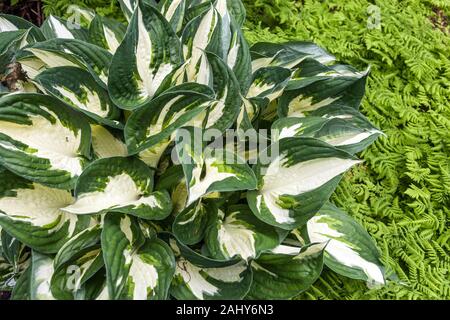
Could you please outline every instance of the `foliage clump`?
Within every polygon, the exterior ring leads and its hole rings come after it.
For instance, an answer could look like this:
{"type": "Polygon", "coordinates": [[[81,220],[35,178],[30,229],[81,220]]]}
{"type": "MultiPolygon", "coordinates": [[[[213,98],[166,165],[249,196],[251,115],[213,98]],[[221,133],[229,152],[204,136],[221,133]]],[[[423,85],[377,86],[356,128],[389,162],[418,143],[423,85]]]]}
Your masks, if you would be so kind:
{"type": "Polygon", "coordinates": [[[240,0],[198,1],[194,0],[140,1],[120,1],[125,23],[98,15],[90,9],[74,8],[76,15],[66,20],[50,15],[40,28],[15,16],[0,15],[0,74],[20,73],[14,82],[1,87],[0,103],[0,220],[2,243],[2,286],[13,287],[13,299],[166,299],[170,296],[181,299],[287,299],[307,290],[319,277],[324,266],[341,275],[366,282],[370,286],[383,286],[391,275],[384,268],[377,248],[367,232],[352,217],[328,201],[344,173],[361,162],[356,156],[383,134],[358,111],[370,69],[359,69],[337,62],[333,55],[311,42],[293,41],[281,43],[259,42],[249,46],[242,32],[246,14],[240,0]]]}

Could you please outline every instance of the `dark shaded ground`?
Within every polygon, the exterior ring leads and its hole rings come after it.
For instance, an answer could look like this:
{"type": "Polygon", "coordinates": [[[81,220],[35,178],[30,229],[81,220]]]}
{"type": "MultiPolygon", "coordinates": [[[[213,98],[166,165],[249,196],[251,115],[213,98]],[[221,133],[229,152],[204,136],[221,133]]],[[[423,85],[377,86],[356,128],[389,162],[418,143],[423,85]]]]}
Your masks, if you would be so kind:
{"type": "Polygon", "coordinates": [[[16,1],[4,0],[0,0],[0,12],[3,13],[12,14],[23,18],[34,23],[39,26],[42,24],[43,20],[42,5],[41,0],[20,0],[16,1]],[[14,3],[17,2],[15,5],[11,5],[11,3],[14,3]]]}
{"type": "Polygon", "coordinates": [[[434,26],[442,31],[442,32],[450,34],[450,29],[449,24],[450,18],[446,15],[445,15],[444,11],[440,9],[435,7],[434,9],[433,7],[433,13],[434,11],[435,15],[430,17],[430,19],[434,26]]]}
{"type": "Polygon", "coordinates": [[[10,297],[10,292],[1,292],[0,290],[0,300],[8,300],[10,297]]]}

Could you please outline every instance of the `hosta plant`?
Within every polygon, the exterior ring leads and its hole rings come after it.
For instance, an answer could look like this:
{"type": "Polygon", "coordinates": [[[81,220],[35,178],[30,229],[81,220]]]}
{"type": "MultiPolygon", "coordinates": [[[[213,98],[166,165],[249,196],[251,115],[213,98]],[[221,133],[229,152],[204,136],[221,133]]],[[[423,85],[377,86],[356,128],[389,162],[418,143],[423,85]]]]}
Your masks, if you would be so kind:
{"type": "Polygon", "coordinates": [[[81,9],[68,21],[50,15],[40,28],[14,16],[0,15],[0,170],[1,290],[12,290],[12,299],[248,299],[286,299],[294,297],[314,283],[325,267],[345,276],[366,281],[370,285],[384,285],[386,276],[377,249],[367,232],[347,214],[328,201],[344,173],[361,162],[355,155],[374,141],[381,133],[358,112],[368,73],[337,62],[328,52],[309,42],[259,43],[249,46],[241,31],[246,13],[240,0],[184,0],[148,1],[122,0],[121,4],[127,25],[81,9]]]}

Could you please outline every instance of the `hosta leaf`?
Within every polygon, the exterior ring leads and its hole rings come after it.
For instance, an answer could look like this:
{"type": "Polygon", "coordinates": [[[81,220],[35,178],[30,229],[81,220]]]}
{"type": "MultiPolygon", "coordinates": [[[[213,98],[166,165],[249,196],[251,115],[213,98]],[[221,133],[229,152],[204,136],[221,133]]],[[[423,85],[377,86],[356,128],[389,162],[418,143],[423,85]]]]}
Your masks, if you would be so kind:
{"type": "MultiPolygon", "coordinates": [[[[16,60],[19,62],[29,78],[33,80],[42,72],[50,68],[69,66],[87,70],[87,67],[79,59],[68,53],[59,51],[55,49],[28,47],[23,51],[21,51],[16,60]]],[[[43,44],[39,43],[35,46],[43,44]]]]}
{"type": "Polygon", "coordinates": [[[212,103],[208,110],[206,117],[205,124],[206,128],[216,129],[223,132],[234,124],[239,115],[242,102],[239,85],[235,76],[232,71],[217,55],[208,53],[207,56],[212,73],[213,81],[213,87],[216,94],[216,102],[212,103]]]}
{"type": "Polygon", "coordinates": [[[15,31],[10,31],[0,32],[0,74],[5,74],[7,70],[8,65],[13,62],[14,58],[15,51],[22,47],[26,45],[25,41],[28,33],[26,30],[17,30],[15,31]]]}
{"type": "Polygon", "coordinates": [[[126,284],[126,280],[129,273],[131,260],[131,253],[141,246],[144,241],[142,233],[135,218],[126,215],[118,214],[107,214],[104,219],[101,237],[101,242],[106,271],[108,294],[111,299],[119,299],[126,284]]]}
{"type": "Polygon", "coordinates": [[[186,75],[187,81],[196,82],[202,84],[209,85],[211,81],[211,69],[205,52],[213,52],[224,58],[224,54],[221,50],[222,46],[220,24],[220,16],[216,9],[209,3],[209,9],[188,23],[183,31],[181,41],[183,45],[183,51],[184,59],[188,62],[186,68],[186,75]]]}
{"type": "Polygon", "coordinates": [[[159,178],[155,187],[155,190],[171,190],[177,186],[183,179],[184,181],[184,173],[181,165],[174,165],[166,169],[163,174],[161,174],[159,178]]]}
{"type": "Polygon", "coordinates": [[[67,21],[57,17],[50,15],[44,22],[41,27],[41,30],[44,35],[46,39],[60,38],[61,39],[76,39],[84,41],[88,41],[88,34],[87,30],[76,23],[71,21],[67,21]]]}
{"type": "Polygon", "coordinates": [[[297,41],[281,43],[280,44],[264,42],[260,42],[253,45],[250,49],[252,56],[252,64],[253,72],[263,67],[272,66],[279,66],[287,68],[292,68],[296,66],[306,58],[312,58],[322,64],[326,64],[335,60],[335,57],[331,55],[324,50],[313,43],[297,41]]]}
{"type": "Polygon", "coordinates": [[[28,34],[27,41],[28,43],[32,43],[46,40],[40,29],[30,22],[17,16],[5,14],[0,14],[0,32],[14,31],[28,29],[30,30],[28,34]]]}
{"type": "Polygon", "coordinates": [[[41,72],[35,79],[46,92],[63,101],[70,106],[84,113],[96,121],[117,128],[121,128],[122,124],[117,120],[120,116],[120,111],[112,102],[109,97],[107,90],[100,86],[91,76],[89,72],[76,67],[56,67],[41,72]]]}
{"type": "Polygon", "coordinates": [[[227,0],[227,4],[228,10],[232,16],[233,16],[239,27],[240,28],[242,27],[245,21],[246,15],[246,11],[244,5],[241,0],[227,0]]]}
{"type": "Polygon", "coordinates": [[[253,75],[252,82],[247,94],[247,97],[256,100],[260,100],[265,102],[265,104],[276,99],[282,94],[284,89],[288,83],[292,72],[288,69],[281,67],[265,67],[257,70],[253,75]]]}
{"type": "Polygon", "coordinates": [[[89,37],[92,42],[97,45],[106,49],[113,54],[114,54],[125,36],[126,28],[124,25],[117,21],[104,17],[97,15],[95,15],[94,19],[91,21],[89,29],[89,37]]]}
{"type": "Polygon", "coordinates": [[[285,236],[287,232],[278,229],[264,223],[257,219],[246,205],[236,205],[229,207],[226,214],[220,210],[219,211],[207,232],[207,236],[205,240],[207,246],[210,254],[217,259],[230,259],[237,256],[245,260],[256,258],[263,252],[270,250],[278,246],[285,236]]]}
{"type": "Polygon", "coordinates": [[[159,2],[158,6],[161,12],[164,16],[167,21],[169,21],[172,26],[173,30],[177,33],[181,31],[183,26],[183,22],[186,6],[186,0],[164,0],[159,2]]]}
{"type": "Polygon", "coordinates": [[[243,95],[245,95],[250,85],[252,76],[251,57],[248,44],[242,32],[238,26],[236,26],[236,23],[233,19],[231,22],[231,39],[226,61],[229,67],[235,75],[240,85],[241,91],[243,95]]]}
{"type": "Polygon", "coordinates": [[[242,98],[242,102],[241,110],[238,117],[236,122],[236,126],[238,130],[246,131],[250,129],[254,129],[252,123],[253,120],[257,119],[258,115],[259,115],[260,107],[257,102],[253,99],[242,98]]]}
{"type": "Polygon", "coordinates": [[[12,291],[11,298],[11,300],[30,300],[30,288],[31,284],[30,284],[32,268],[30,264],[27,268],[18,279],[12,291]]]}
{"type": "Polygon", "coordinates": [[[100,225],[95,225],[81,232],[66,243],[59,251],[54,260],[54,273],[51,280],[51,291],[55,298],[59,299],[68,300],[84,298],[86,294],[87,286],[86,282],[90,280],[104,265],[102,254],[100,248],[100,240],[101,230],[100,225]]]}
{"type": "MultiPolygon", "coordinates": [[[[307,73],[312,72],[308,67],[302,68],[303,62],[298,72],[289,83],[280,99],[278,112],[281,117],[289,116],[297,117],[301,117],[318,109],[328,106],[335,105],[340,106],[344,105],[357,109],[365,92],[365,85],[369,69],[363,72],[359,72],[347,66],[337,65],[330,67],[319,65],[319,73],[313,76],[307,73]]],[[[305,65],[312,64],[317,65],[317,62],[310,60],[306,60],[305,65]]]]}
{"type": "Polygon", "coordinates": [[[0,225],[0,233],[1,237],[0,246],[0,291],[10,291],[14,289],[20,277],[27,269],[30,263],[30,253],[26,246],[18,240],[10,235],[4,230],[3,231],[0,225]]]}
{"type": "Polygon", "coordinates": [[[69,189],[74,186],[76,178],[81,174],[83,165],[90,152],[90,128],[86,120],[75,111],[63,107],[60,101],[50,97],[38,94],[16,94],[0,97],[0,162],[3,166],[19,175],[36,182],[52,187],[69,189]]]}
{"type": "Polygon", "coordinates": [[[87,167],[79,178],[75,189],[76,201],[71,205],[63,208],[64,211],[79,214],[90,214],[106,212],[118,212],[130,214],[146,219],[160,220],[166,218],[171,212],[171,203],[169,194],[165,191],[160,191],[152,192],[153,186],[153,171],[140,160],[133,158],[129,158],[116,157],[102,159],[95,161],[87,167]]]}
{"type": "Polygon", "coordinates": [[[135,109],[150,101],[164,83],[165,79],[181,64],[182,60],[180,43],[171,26],[156,8],[140,2],[134,13],[124,39],[113,57],[108,84],[111,97],[116,104],[125,109],[135,109]]]}
{"type": "Polygon", "coordinates": [[[181,162],[185,176],[189,192],[187,204],[188,206],[205,195],[212,192],[221,192],[243,190],[252,190],[256,188],[256,179],[254,173],[244,161],[234,154],[226,150],[220,149],[205,148],[204,150],[200,144],[203,136],[202,131],[191,127],[190,128],[178,131],[176,148],[179,161],[181,162]]]}
{"type": "Polygon", "coordinates": [[[104,127],[100,125],[91,125],[92,139],[92,147],[94,155],[97,159],[105,158],[118,157],[127,157],[127,150],[126,146],[123,141],[114,135],[104,127]]]}
{"type": "Polygon", "coordinates": [[[371,285],[385,283],[384,270],[383,266],[380,260],[380,254],[374,242],[366,230],[351,217],[347,214],[333,205],[329,203],[322,207],[316,215],[308,221],[307,226],[308,236],[311,242],[328,242],[325,252],[325,263],[329,268],[338,273],[351,278],[365,280],[371,285]]]}
{"type": "Polygon", "coordinates": [[[171,141],[170,139],[167,139],[162,141],[156,145],[142,151],[138,154],[138,158],[143,161],[146,165],[153,168],[157,168],[160,160],[169,145],[170,145],[171,141]]]}
{"type": "Polygon", "coordinates": [[[182,211],[177,214],[172,226],[172,230],[177,239],[187,245],[192,245],[200,242],[204,238],[206,230],[212,218],[216,217],[217,213],[217,207],[211,202],[205,202],[200,200],[193,203],[182,211]]]}
{"type": "Polygon", "coordinates": [[[201,15],[205,12],[210,9],[213,1],[205,0],[206,1],[200,0],[191,0],[186,2],[186,8],[184,18],[183,26],[185,27],[189,22],[193,20],[197,17],[201,15]]]}
{"type": "Polygon", "coordinates": [[[55,268],[55,270],[51,280],[51,289],[53,296],[57,299],[61,300],[86,299],[86,287],[89,281],[103,265],[103,261],[102,254],[100,249],[93,249],[79,254],[65,265],[55,268]]]}
{"type": "Polygon", "coordinates": [[[168,168],[160,177],[154,190],[160,190],[167,189],[171,194],[172,201],[173,207],[173,211],[172,211],[174,215],[186,209],[185,205],[187,200],[188,194],[186,183],[184,177],[184,173],[181,165],[177,165],[168,168]]]}
{"type": "Polygon", "coordinates": [[[106,50],[93,44],[74,39],[52,39],[47,41],[34,44],[31,48],[27,47],[26,52],[30,52],[34,55],[34,59],[26,55],[18,60],[30,70],[26,69],[28,75],[32,78],[40,72],[48,68],[67,66],[73,66],[88,70],[94,77],[98,83],[106,88],[106,86],[112,55],[106,50]]]}
{"type": "MultiPolygon", "coordinates": [[[[166,145],[172,140],[175,130],[194,121],[195,117],[205,110],[213,102],[213,91],[206,86],[187,83],[174,87],[149,103],[149,104],[133,112],[126,124],[125,129],[125,138],[130,154],[146,150],[151,147],[155,147],[161,144],[166,145]]],[[[200,126],[202,121],[199,121],[200,126]]]]}
{"type": "Polygon", "coordinates": [[[218,53],[219,57],[226,58],[228,50],[230,46],[231,38],[231,16],[228,10],[227,5],[227,0],[216,0],[214,3],[215,10],[216,10],[220,17],[219,24],[217,25],[220,29],[221,46],[218,53]]]}
{"type": "Polygon", "coordinates": [[[288,137],[296,137],[300,136],[317,138],[332,145],[351,153],[355,153],[363,150],[369,146],[382,133],[371,125],[363,116],[357,113],[352,109],[348,109],[353,111],[341,115],[324,117],[316,117],[312,116],[301,118],[296,118],[292,117],[278,119],[272,126],[272,130],[277,133],[275,137],[271,137],[276,140],[288,137]]]}
{"type": "Polygon", "coordinates": [[[132,299],[136,300],[159,299],[166,299],[168,294],[169,286],[175,270],[175,261],[172,252],[167,244],[160,240],[154,239],[139,240],[140,234],[139,228],[134,220],[127,216],[109,214],[105,217],[104,228],[102,234],[102,246],[107,272],[107,280],[109,291],[109,296],[113,299],[132,299]]]}
{"type": "Polygon", "coordinates": [[[323,259],[325,243],[321,244],[313,244],[302,248],[300,253],[293,255],[268,253],[262,255],[259,259],[252,261],[253,280],[251,288],[247,298],[252,299],[266,299],[270,300],[281,299],[289,299],[308,289],[319,277],[323,267],[323,259]]]}
{"type": "Polygon", "coordinates": [[[11,235],[30,247],[44,253],[54,253],[72,236],[88,225],[89,219],[65,213],[59,209],[73,202],[72,194],[69,191],[53,189],[22,179],[4,170],[1,174],[2,182],[0,186],[0,225],[11,235]]]}
{"type": "MultiPolygon", "coordinates": [[[[123,13],[124,13],[125,18],[129,21],[131,20],[132,16],[133,13],[139,1],[137,0],[119,0],[119,3],[123,13]]],[[[157,6],[154,0],[141,0],[142,3],[145,3],[153,6],[157,6]]]]}
{"type": "Polygon", "coordinates": [[[171,281],[175,271],[175,260],[172,252],[166,243],[158,239],[155,239],[146,241],[131,258],[131,265],[126,288],[123,297],[136,300],[145,300],[143,299],[158,300],[167,299],[171,281]]]}
{"type": "Polygon", "coordinates": [[[55,299],[51,292],[50,287],[50,282],[54,272],[53,259],[49,256],[40,253],[36,251],[32,251],[32,261],[30,279],[30,300],[55,300],[55,299]]]}
{"type": "Polygon", "coordinates": [[[56,255],[54,260],[54,264],[55,268],[59,268],[71,260],[75,256],[81,252],[87,249],[97,248],[99,246],[101,233],[102,229],[100,224],[94,224],[94,225],[82,231],[73,237],[63,245],[56,255]]]}
{"type": "Polygon", "coordinates": [[[242,299],[247,293],[250,287],[252,280],[252,273],[249,266],[243,261],[231,261],[227,262],[209,259],[198,254],[187,247],[180,244],[171,239],[170,244],[176,255],[176,269],[170,292],[177,300],[227,300],[242,299]]]}
{"type": "MultiPolygon", "coordinates": [[[[24,251],[25,247],[23,243],[11,236],[4,230],[0,229],[0,233],[1,243],[0,250],[1,256],[3,256],[14,270],[17,271],[19,270],[19,264],[21,261],[21,257],[24,251]]],[[[0,256],[0,265],[2,262],[0,256]]]]}
{"type": "Polygon", "coordinates": [[[119,3],[123,13],[125,17],[128,21],[130,21],[138,1],[136,0],[119,0],[119,3]]]}
{"type": "Polygon", "coordinates": [[[333,192],[343,173],[356,164],[360,162],[350,154],[316,139],[308,138],[284,138],[269,147],[260,157],[254,169],[259,180],[259,186],[257,191],[248,191],[247,198],[251,209],[258,218],[269,224],[289,230],[301,226],[319,210],[333,192]]]}

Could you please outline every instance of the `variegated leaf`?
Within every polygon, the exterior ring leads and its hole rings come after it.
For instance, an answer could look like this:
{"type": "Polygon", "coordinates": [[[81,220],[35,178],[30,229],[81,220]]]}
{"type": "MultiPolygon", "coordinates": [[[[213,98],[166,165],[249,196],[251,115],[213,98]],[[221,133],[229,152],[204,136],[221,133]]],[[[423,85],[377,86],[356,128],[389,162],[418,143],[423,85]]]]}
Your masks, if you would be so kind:
{"type": "Polygon", "coordinates": [[[81,232],[67,242],[58,252],[53,262],[54,272],[50,282],[52,294],[55,298],[63,300],[82,299],[86,297],[87,286],[86,282],[90,280],[104,265],[102,253],[100,247],[101,226],[97,224],[81,232]]]}
{"type": "Polygon", "coordinates": [[[385,284],[384,267],[380,260],[380,254],[374,242],[365,229],[350,216],[330,203],[323,206],[316,215],[307,222],[307,231],[310,242],[328,242],[325,252],[325,264],[334,271],[345,276],[356,279],[366,280],[369,285],[381,285],[385,284]]]}
{"type": "MultiPolygon", "coordinates": [[[[119,0],[119,3],[123,13],[126,19],[129,21],[131,20],[133,13],[135,9],[138,4],[139,0],[119,0]]],[[[142,0],[140,1],[144,3],[156,7],[156,4],[154,0],[142,0]]]]}
{"type": "Polygon", "coordinates": [[[201,84],[210,85],[211,83],[212,72],[205,52],[211,52],[217,54],[223,58],[225,53],[222,50],[221,30],[220,28],[221,20],[219,14],[213,5],[209,4],[208,10],[203,12],[197,17],[190,21],[183,30],[183,34],[181,40],[183,47],[183,52],[184,58],[187,62],[185,73],[187,81],[192,82],[196,82],[201,84]]]}
{"type": "Polygon", "coordinates": [[[89,295],[88,291],[91,284],[91,280],[102,267],[103,265],[103,261],[102,254],[100,249],[93,249],[89,251],[87,249],[83,254],[79,253],[79,256],[68,262],[68,264],[61,266],[55,270],[51,280],[51,289],[54,297],[59,300],[89,300],[89,295]]]}
{"type": "MultiPolygon", "coordinates": [[[[11,268],[13,273],[19,273],[22,265],[29,255],[26,251],[26,246],[21,242],[7,233],[7,232],[0,227],[0,235],[1,241],[0,246],[0,270],[4,269],[1,266],[5,263],[9,264],[11,268]]],[[[13,275],[12,279],[13,281],[14,277],[13,275]]],[[[1,283],[0,287],[3,287],[1,283]]]]}
{"type": "Polygon", "coordinates": [[[203,118],[200,114],[205,112],[205,109],[214,102],[214,92],[206,86],[189,83],[174,87],[152,101],[147,105],[133,112],[126,124],[125,129],[125,140],[130,154],[145,151],[150,148],[147,154],[152,152],[157,159],[151,162],[157,164],[159,157],[173,138],[176,129],[191,124],[197,124],[201,126],[203,118]],[[197,120],[197,117],[202,117],[202,119],[197,120]]]}
{"type": "Polygon", "coordinates": [[[135,158],[128,158],[116,157],[97,160],[89,165],[78,179],[75,190],[76,200],[72,205],[63,208],[64,211],[76,214],[91,214],[107,212],[117,212],[131,214],[144,219],[159,220],[166,218],[170,213],[172,208],[169,194],[165,191],[160,191],[152,192],[153,188],[153,171],[141,161],[135,158]]]}
{"type": "Polygon", "coordinates": [[[240,0],[227,0],[227,6],[228,10],[233,17],[240,29],[241,28],[242,28],[246,18],[246,11],[243,2],[240,0]]]}
{"type": "Polygon", "coordinates": [[[73,187],[77,178],[82,172],[86,157],[90,154],[90,126],[83,117],[75,111],[62,107],[61,102],[51,97],[38,94],[14,94],[0,97],[0,162],[3,166],[17,174],[33,181],[52,187],[69,189],[73,187]]]}
{"type": "Polygon", "coordinates": [[[90,74],[89,72],[77,67],[56,67],[43,71],[33,79],[49,94],[59,99],[73,108],[82,112],[99,123],[111,126],[117,128],[122,128],[123,126],[118,120],[121,114],[119,109],[113,104],[109,97],[107,90],[98,84],[90,74]]]}
{"type": "Polygon", "coordinates": [[[140,2],[133,15],[125,37],[115,54],[112,61],[108,83],[109,92],[113,101],[119,106],[125,109],[135,109],[149,102],[165,85],[165,80],[170,78],[171,73],[175,71],[177,66],[181,65],[182,59],[180,43],[178,38],[170,25],[156,8],[140,2]]]}
{"type": "Polygon", "coordinates": [[[335,57],[313,43],[297,41],[290,42],[275,44],[277,43],[260,42],[253,45],[250,49],[252,56],[252,67],[253,71],[257,71],[260,68],[271,66],[278,66],[290,69],[296,67],[301,62],[307,58],[312,58],[322,64],[327,64],[334,61],[335,57]]]}
{"type": "Polygon", "coordinates": [[[245,260],[257,258],[263,252],[268,251],[278,246],[288,232],[266,224],[256,218],[250,209],[245,205],[235,205],[229,207],[226,214],[219,209],[217,214],[210,227],[207,231],[205,242],[212,257],[219,259],[230,259],[237,256],[245,260]]]}
{"type": "Polygon", "coordinates": [[[175,270],[175,262],[173,254],[168,245],[162,241],[157,239],[142,239],[142,235],[136,222],[133,218],[127,216],[121,215],[108,214],[105,218],[104,227],[102,234],[102,246],[107,273],[107,280],[109,295],[110,299],[124,299],[143,300],[166,299],[168,295],[169,286],[175,270]]]}
{"type": "Polygon", "coordinates": [[[0,225],[11,235],[23,243],[32,248],[44,253],[53,253],[58,251],[62,245],[66,242],[74,235],[87,226],[89,222],[89,218],[85,217],[78,217],[72,214],[61,211],[60,208],[68,205],[73,202],[73,197],[69,191],[53,189],[34,183],[18,177],[7,171],[2,171],[1,176],[2,183],[0,186],[0,225]]]}
{"type": "Polygon", "coordinates": [[[170,239],[170,245],[176,256],[176,269],[170,292],[177,300],[229,300],[242,299],[247,293],[250,287],[252,280],[252,274],[249,266],[243,261],[236,260],[228,261],[220,261],[207,258],[197,253],[173,239],[170,239]]]}
{"type": "MultiPolygon", "coordinates": [[[[50,68],[59,67],[74,67],[87,70],[87,66],[84,65],[82,61],[71,55],[65,52],[59,52],[58,50],[41,48],[28,47],[23,51],[19,55],[16,60],[21,64],[22,68],[30,79],[33,80],[42,72],[50,68]]],[[[42,45],[39,43],[35,45],[42,45]]]]}
{"type": "Polygon", "coordinates": [[[213,1],[209,0],[188,0],[186,3],[186,9],[185,11],[183,27],[185,27],[189,22],[193,20],[197,17],[201,15],[205,12],[210,9],[211,6],[213,1]]]}
{"type": "Polygon", "coordinates": [[[102,225],[99,223],[92,223],[92,220],[90,226],[77,234],[64,244],[57,253],[54,259],[54,264],[55,268],[58,268],[71,260],[75,256],[82,251],[87,249],[98,248],[100,241],[100,237],[102,229],[102,225]]]}
{"type": "Polygon", "coordinates": [[[310,287],[319,277],[322,271],[324,250],[326,243],[320,243],[302,247],[300,253],[296,254],[268,253],[264,254],[258,259],[251,262],[253,274],[253,280],[252,285],[247,297],[249,299],[265,299],[270,300],[289,299],[296,296],[310,287]]]}
{"type": "MultiPolygon", "coordinates": [[[[226,60],[229,67],[233,72],[240,85],[242,95],[246,95],[251,83],[252,78],[252,74],[251,57],[249,47],[247,42],[239,26],[237,26],[235,21],[233,18],[231,21],[231,38],[226,60]]],[[[240,3],[240,0],[236,1],[240,3]]],[[[235,0],[231,0],[234,2],[235,0]]]]}
{"type": "Polygon", "coordinates": [[[39,28],[38,28],[32,23],[28,21],[17,16],[5,14],[0,14],[0,32],[14,31],[21,30],[29,30],[27,39],[27,43],[30,44],[36,42],[44,41],[46,39],[42,33],[39,28]]]}
{"type": "Polygon", "coordinates": [[[41,72],[49,68],[67,66],[80,68],[89,71],[97,82],[102,86],[106,87],[112,55],[106,50],[93,44],[78,40],[68,39],[53,39],[35,44],[31,47],[27,47],[25,52],[17,59],[22,65],[28,76],[32,79],[41,72]]]}
{"type": "MultiPolygon", "coordinates": [[[[221,58],[214,53],[206,52],[201,52],[208,66],[204,71],[205,81],[196,81],[196,82],[205,84],[213,88],[215,95],[215,99],[211,101],[206,111],[198,115],[191,123],[191,125],[213,129],[216,129],[222,132],[231,127],[235,122],[239,115],[240,109],[242,103],[239,84],[233,72],[221,58]]],[[[185,64],[183,68],[185,72],[189,73],[189,64],[185,64]]],[[[184,84],[191,86],[193,84],[184,84]]],[[[188,81],[190,81],[188,76],[188,81]]]]}
{"type": "Polygon", "coordinates": [[[30,300],[30,288],[31,272],[32,268],[30,264],[26,269],[21,275],[16,282],[11,294],[11,300],[30,300]]]}
{"type": "MultiPolygon", "coordinates": [[[[239,115],[242,102],[240,91],[239,84],[233,72],[226,64],[223,60],[216,55],[211,53],[206,54],[210,68],[212,77],[212,86],[216,94],[215,101],[209,107],[204,117],[204,127],[208,129],[216,129],[222,132],[234,125],[239,115]]],[[[202,119],[202,115],[200,115],[198,120],[202,119]]]]}
{"type": "Polygon", "coordinates": [[[325,66],[312,59],[307,59],[300,64],[299,70],[293,75],[293,79],[288,83],[283,94],[280,98],[278,112],[281,117],[289,116],[294,117],[302,117],[321,108],[329,106],[349,106],[358,109],[360,103],[365,91],[365,85],[369,70],[360,72],[348,66],[342,65],[325,66]]]}
{"type": "Polygon", "coordinates": [[[267,151],[261,152],[257,165],[253,168],[258,178],[258,191],[248,191],[247,197],[250,207],[256,216],[266,223],[289,230],[293,229],[305,224],[322,206],[328,199],[340,180],[343,173],[355,165],[361,162],[348,153],[316,139],[296,137],[282,139],[268,147],[267,151]]]}
{"type": "Polygon", "coordinates": [[[92,42],[97,45],[101,47],[106,49],[113,54],[114,54],[125,36],[126,28],[124,25],[117,21],[104,17],[97,15],[95,16],[90,24],[89,31],[89,37],[92,42]]]}
{"type": "Polygon", "coordinates": [[[88,34],[87,30],[78,24],[74,21],[67,21],[57,17],[50,15],[44,22],[41,27],[41,30],[44,35],[46,39],[52,39],[56,38],[63,39],[76,39],[84,41],[88,41],[88,34]]]}
{"type": "Polygon", "coordinates": [[[30,291],[29,296],[30,300],[55,300],[55,299],[51,292],[50,286],[50,282],[54,272],[53,259],[49,256],[45,255],[33,250],[32,255],[32,262],[30,274],[30,291]]]}
{"type": "Polygon", "coordinates": [[[100,125],[91,125],[92,139],[92,147],[95,158],[99,159],[103,158],[120,157],[125,157],[128,155],[126,146],[124,142],[106,128],[100,125]]]}
{"type": "Polygon", "coordinates": [[[223,149],[203,148],[203,131],[196,128],[191,127],[177,131],[176,149],[178,158],[182,165],[189,193],[187,204],[188,206],[205,195],[212,192],[225,192],[241,190],[252,190],[256,188],[256,179],[253,172],[243,159],[232,153],[223,149]]]}
{"type": "Polygon", "coordinates": [[[171,194],[172,203],[173,207],[172,213],[175,215],[186,209],[186,204],[188,193],[186,183],[184,177],[184,173],[181,165],[176,165],[169,168],[159,177],[155,190],[159,191],[164,189],[168,190],[171,194]]]}
{"type": "Polygon", "coordinates": [[[283,94],[283,92],[290,79],[291,75],[291,71],[285,68],[276,66],[271,66],[258,69],[253,75],[252,82],[249,89],[247,93],[247,98],[249,98],[259,105],[259,107],[265,107],[269,102],[273,101],[283,94]]]}
{"type": "Polygon", "coordinates": [[[272,126],[272,130],[275,135],[271,137],[275,141],[288,137],[311,137],[319,139],[332,145],[351,153],[356,153],[363,150],[376,140],[378,136],[382,134],[379,130],[373,127],[368,120],[354,110],[349,108],[347,112],[341,115],[322,117],[318,117],[310,116],[302,118],[291,117],[278,119],[272,126]]]}
{"type": "Polygon", "coordinates": [[[186,8],[186,4],[187,0],[164,0],[160,1],[158,5],[159,9],[164,16],[166,20],[170,22],[174,31],[178,33],[182,30],[184,17],[186,8]]]}
{"type": "Polygon", "coordinates": [[[4,75],[8,73],[8,68],[10,64],[14,62],[14,58],[17,50],[26,45],[26,39],[28,34],[28,30],[17,30],[15,31],[8,31],[0,32],[0,74],[4,75]]]}
{"type": "Polygon", "coordinates": [[[213,202],[209,202],[198,200],[177,214],[172,226],[172,230],[177,239],[187,245],[193,245],[198,243],[203,240],[206,230],[211,222],[211,220],[217,216],[217,208],[213,202]]]}

